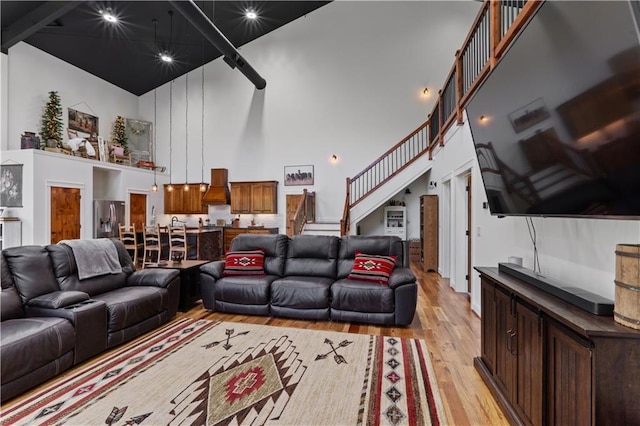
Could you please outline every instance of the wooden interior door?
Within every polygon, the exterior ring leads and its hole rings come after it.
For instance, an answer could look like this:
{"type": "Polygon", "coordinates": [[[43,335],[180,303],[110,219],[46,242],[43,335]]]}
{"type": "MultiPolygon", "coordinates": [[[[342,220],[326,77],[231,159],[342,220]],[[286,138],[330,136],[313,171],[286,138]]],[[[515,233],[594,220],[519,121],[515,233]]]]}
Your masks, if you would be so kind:
{"type": "Polygon", "coordinates": [[[71,239],[80,239],[80,188],[51,187],[50,193],[51,205],[51,230],[50,243],[55,244],[62,240],[71,239]]]}
{"type": "Polygon", "coordinates": [[[134,225],[136,229],[142,231],[146,223],[146,216],[147,194],[137,194],[131,193],[129,203],[130,210],[129,214],[130,220],[130,225],[134,225]]]}
{"type": "Polygon", "coordinates": [[[472,263],[472,195],[471,186],[472,182],[471,177],[471,173],[467,177],[466,185],[467,201],[466,212],[467,210],[467,270],[466,274],[467,282],[467,291],[470,295],[471,291],[472,263]]]}

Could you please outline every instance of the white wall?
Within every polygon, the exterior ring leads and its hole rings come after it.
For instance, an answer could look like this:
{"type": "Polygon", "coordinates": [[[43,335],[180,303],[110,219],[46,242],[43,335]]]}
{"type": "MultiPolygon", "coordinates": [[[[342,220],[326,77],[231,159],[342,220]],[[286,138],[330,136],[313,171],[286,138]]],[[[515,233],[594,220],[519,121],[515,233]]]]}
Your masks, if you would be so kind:
{"type": "MultiPolygon", "coordinates": [[[[614,300],[615,252],[616,244],[625,243],[639,244],[640,240],[640,220],[618,220],[570,218],[533,218],[537,236],[537,244],[542,274],[563,283],[567,287],[578,287],[614,300]]],[[[465,170],[468,164],[472,164],[472,233],[473,237],[472,262],[473,266],[497,266],[498,262],[507,262],[509,256],[523,257],[523,266],[533,269],[533,248],[524,216],[500,218],[491,215],[489,211],[482,208],[482,203],[487,201],[473,148],[473,142],[467,122],[462,126],[452,126],[446,137],[446,145],[436,153],[430,179],[439,181],[450,180],[455,185],[455,176],[465,170]]],[[[463,260],[459,258],[465,254],[456,254],[455,247],[450,255],[452,284],[459,290],[464,290],[459,281],[464,272],[460,270],[463,260]]],[[[480,313],[480,284],[478,276],[474,273],[472,277],[471,305],[473,310],[480,313]]],[[[456,200],[452,187],[451,208],[452,216],[449,220],[455,230],[456,200]]],[[[451,236],[452,245],[460,244],[460,237],[451,236]]],[[[436,193],[440,194],[442,186],[439,182],[436,193]]],[[[440,219],[440,235],[444,233],[440,219]]],[[[440,252],[441,267],[444,254],[440,252]]]]}
{"type": "MultiPolygon", "coordinates": [[[[421,89],[428,85],[434,94],[441,87],[454,60],[454,53],[461,45],[480,7],[478,2],[358,2],[331,3],[243,47],[240,52],[267,81],[266,89],[258,92],[238,70],[232,70],[220,59],[205,65],[205,177],[211,167],[227,167],[230,181],[249,180],[279,180],[279,226],[284,229],[285,193],[300,193],[303,187],[283,187],[283,168],[287,165],[314,165],[315,184],[308,189],[317,192],[317,219],[325,221],[340,220],[345,194],[345,178],[356,174],[423,122],[435,101],[421,97],[421,89]],[[339,161],[334,165],[328,160],[332,154],[338,155],[339,161]]],[[[185,178],[185,153],[188,153],[189,180],[201,181],[201,69],[189,73],[189,142],[185,150],[185,76],[174,81],[173,95],[172,158],[169,160],[169,84],[158,89],[158,165],[172,165],[174,181],[183,182],[185,178]]],[[[140,119],[153,119],[153,91],[140,97],[140,119]]]]}
{"type": "MultiPolygon", "coordinates": [[[[20,136],[25,130],[39,133],[42,113],[48,98],[48,91],[57,91],[60,97],[63,110],[63,120],[66,137],[69,107],[99,117],[99,134],[110,140],[113,123],[117,115],[137,119],[138,111],[138,97],[29,45],[22,42],[10,48],[8,55],[8,92],[6,96],[8,104],[8,132],[2,135],[3,139],[2,150],[20,149],[20,136]]],[[[1,98],[5,99],[4,92],[1,98]]]]}
{"type": "Polygon", "coordinates": [[[6,150],[7,148],[6,144],[8,140],[7,136],[8,128],[8,96],[5,95],[8,93],[8,57],[5,53],[0,53],[0,150],[6,150]]]}

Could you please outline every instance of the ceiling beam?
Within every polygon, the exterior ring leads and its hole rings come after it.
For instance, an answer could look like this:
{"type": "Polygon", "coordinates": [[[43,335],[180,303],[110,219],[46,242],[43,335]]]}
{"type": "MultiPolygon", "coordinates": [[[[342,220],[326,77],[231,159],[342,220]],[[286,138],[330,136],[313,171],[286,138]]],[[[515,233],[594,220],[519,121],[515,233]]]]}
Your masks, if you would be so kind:
{"type": "Polygon", "coordinates": [[[83,3],[83,1],[67,0],[61,1],[47,1],[43,4],[27,14],[5,30],[2,31],[2,43],[0,47],[1,51],[6,54],[9,48],[18,43],[24,40],[44,27],[64,15],[71,10],[83,3]]]}
{"type": "Polygon", "coordinates": [[[225,62],[233,68],[237,68],[242,73],[260,90],[266,88],[266,80],[244,59],[233,45],[198,6],[193,0],[186,1],[170,0],[169,2],[214,46],[223,54],[225,62]]]}

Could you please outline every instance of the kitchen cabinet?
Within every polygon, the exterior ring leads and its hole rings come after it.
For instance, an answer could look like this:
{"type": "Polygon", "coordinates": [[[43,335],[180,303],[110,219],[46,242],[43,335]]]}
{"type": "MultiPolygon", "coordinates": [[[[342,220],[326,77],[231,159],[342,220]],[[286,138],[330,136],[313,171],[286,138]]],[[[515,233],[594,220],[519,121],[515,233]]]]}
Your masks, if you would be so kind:
{"type": "Polygon", "coordinates": [[[406,226],[407,222],[406,211],[406,207],[396,206],[392,206],[384,208],[384,235],[397,236],[402,240],[406,240],[406,226]]]}
{"type": "Polygon", "coordinates": [[[231,242],[236,236],[243,234],[278,234],[278,228],[261,228],[257,227],[253,228],[240,228],[224,227],[224,253],[228,252],[230,248],[231,242]]]}
{"type": "Polygon", "coordinates": [[[640,412],[637,408],[637,402],[640,398],[640,387],[637,382],[640,371],[637,355],[640,351],[640,331],[617,324],[612,317],[598,316],[588,313],[495,268],[477,268],[481,277],[481,355],[474,360],[474,365],[512,424],[539,425],[551,425],[640,424],[640,412]]]}
{"type": "Polygon", "coordinates": [[[231,213],[238,214],[273,214],[277,213],[277,181],[256,181],[252,182],[230,182],[231,198],[231,213]]]}
{"type": "Polygon", "coordinates": [[[202,203],[202,199],[203,193],[199,191],[200,184],[197,183],[193,184],[188,184],[189,190],[184,192],[184,184],[173,184],[173,191],[168,191],[168,185],[164,184],[164,214],[204,214],[208,213],[208,207],[202,203]]]}

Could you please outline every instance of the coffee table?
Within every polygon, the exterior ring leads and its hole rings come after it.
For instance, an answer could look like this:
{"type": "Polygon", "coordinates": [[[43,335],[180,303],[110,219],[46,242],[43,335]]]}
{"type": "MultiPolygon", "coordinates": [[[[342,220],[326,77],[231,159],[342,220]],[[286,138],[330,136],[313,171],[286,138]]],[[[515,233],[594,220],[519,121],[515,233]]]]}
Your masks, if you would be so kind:
{"type": "Polygon", "coordinates": [[[211,261],[205,260],[183,260],[179,262],[168,261],[159,263],[149,264],[146,265],[147,268],[174,269],[179,270],[180,276],[180,292],[179,311],[186,312],[194,306],[195,302],[201,298],[200,294],[199,277],[199,267],[211,261]]]}

